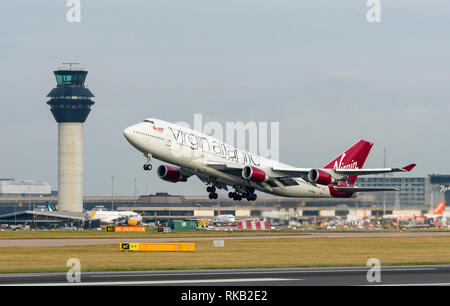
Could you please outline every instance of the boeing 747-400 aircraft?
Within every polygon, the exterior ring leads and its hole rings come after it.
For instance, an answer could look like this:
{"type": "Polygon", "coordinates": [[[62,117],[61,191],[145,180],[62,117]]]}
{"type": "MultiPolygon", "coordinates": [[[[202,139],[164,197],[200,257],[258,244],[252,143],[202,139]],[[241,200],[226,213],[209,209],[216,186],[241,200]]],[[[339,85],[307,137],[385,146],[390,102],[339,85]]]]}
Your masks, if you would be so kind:
{"type": "Polygon", "coordinates": [[[361,169],[374,143],[361,140],[321,169],[295,167],[237,149],[206,134],[158,119],[146,119],[141,122],[124,129],[124,136],[132,146],[143,153],[147,160],[144,166],[144,170],[152,170],[150,160],[154,158],[173,165],[162,165],[158,167],[157,174],[163,180],[174,183],[186,181],[192,176],[196,176],[208,185],[207,190],[210,199],[217,199],[216,188],[227,190],[230,185],[235,191],[229,191],[228,196],[236,201],[245,198],[250,201],[256,200],[255,190],[276,195],[288,197],[315,198],[328,198],[333,197],[344,198],[353,197],[359,192],[388,191],[399,191],[393,188],[358,187],[354,185],[358,175],[365,175],[395,172],[410,172],[416,165],[411,164],[402,168],[361,169]]]}

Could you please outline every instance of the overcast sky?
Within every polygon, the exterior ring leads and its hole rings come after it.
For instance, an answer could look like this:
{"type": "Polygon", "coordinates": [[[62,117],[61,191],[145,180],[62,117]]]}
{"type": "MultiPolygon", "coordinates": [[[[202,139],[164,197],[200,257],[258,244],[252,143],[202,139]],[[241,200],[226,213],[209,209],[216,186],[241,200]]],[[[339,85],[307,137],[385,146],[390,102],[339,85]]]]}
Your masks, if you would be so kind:
{"type": "Polygon", "coordinates": [[[194,113],[202,113],[203,121],[234,122],[280,122],[280,161],[299,167],[322,167],[361,138],[375,143],[365,167],[383,167],[383,148],[387,149],[387,166],[400,167],[412,162],[419,164],[410,176],[425,176],[431,173],[449,174],[450,124],[450,2],[446,0],[417,1],[397,0],[381,0],[381,23],[368,23],[366,0],[296,0],[131,0],[127,1],[81,0],[81,23],[68,23],[66,1],[44,0],[37,1],[10,0],[0,3],[0,177],[47,181],[57,190],[57,125],[46,102],[46,96],[55,85],[53,70],[63,62],[78,62],[89,71],[86,83],[94,94],[96,102],[84,126],[84,195],[111,195],[114,176],[114,195],[133,195],[135,177],[140,194],[166,191],[175,194],[206,194],[204,185],[195,177],[187,183],[172,184],[160,180],[155,173],[142,170],[145,158],[128,144],[121,134],[124,128],[147,117],[155,117],[170,121],[184,121],[193,123],[194,113]]]}

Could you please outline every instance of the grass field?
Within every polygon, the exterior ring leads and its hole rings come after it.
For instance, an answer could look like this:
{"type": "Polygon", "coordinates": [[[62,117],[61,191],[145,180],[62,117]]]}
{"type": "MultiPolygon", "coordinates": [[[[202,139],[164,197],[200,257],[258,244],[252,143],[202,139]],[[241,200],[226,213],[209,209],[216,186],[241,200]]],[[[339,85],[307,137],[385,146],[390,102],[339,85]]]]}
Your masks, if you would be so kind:
{"type": "Polygon", "coordinates": [[[97,271],[144,270],[199,269],[230,268],[264,268],[289,267],[346,266],[365,266],[368,259],[374,257],[380,259],[382,265],[446,264],[450,264],[450,237],[406,237],[392,238],[371,237],[369,238],[340,238],[326,239],[322,238],[302,239],[284,239],[262,240],[257,239],[239,240],[225,240],[225,248],[214,248],[211,241],[204,241],[196,242],[196,252],[192,253],[136,252],[120,252],[117,244],[109,245],[67,247],[5,248],[0,249],[0,273],[43,272],[65,272],[69,269],[66,266],[67,260],[74,257],[80,259],[82,272],[97,271]]]}

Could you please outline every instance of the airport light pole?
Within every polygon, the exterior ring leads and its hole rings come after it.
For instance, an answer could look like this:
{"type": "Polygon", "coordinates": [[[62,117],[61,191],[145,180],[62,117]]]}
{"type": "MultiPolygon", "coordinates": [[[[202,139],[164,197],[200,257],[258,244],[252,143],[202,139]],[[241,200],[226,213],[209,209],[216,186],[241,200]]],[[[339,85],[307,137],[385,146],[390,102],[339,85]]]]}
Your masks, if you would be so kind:
{"type": "Polygon", "coordinates": [[[138,179],[134,178],[134,193],[135,197],[134,201],[134,205],[136,205],[137,201],[137,180],[138,179]]]}
{"type": "Polygon", "coordinates": [[[111,188],[111,210],[113,211],[114,209],[113,204],[114,188],[114,178],[112,175],[111,179],[112,183],[111,188]]]}
{"type": "MultiPolygon", "coordinates": [[[[386,214],[386,191],[383,191],[383,216],[387,215],[386,214]]],[[[386,168],[386,147],[384,147],[383,167],[384,168],[386,168]]],[[[383,185],[386,185],[386,176],[387,175],[383,174],[383,185]]]]}

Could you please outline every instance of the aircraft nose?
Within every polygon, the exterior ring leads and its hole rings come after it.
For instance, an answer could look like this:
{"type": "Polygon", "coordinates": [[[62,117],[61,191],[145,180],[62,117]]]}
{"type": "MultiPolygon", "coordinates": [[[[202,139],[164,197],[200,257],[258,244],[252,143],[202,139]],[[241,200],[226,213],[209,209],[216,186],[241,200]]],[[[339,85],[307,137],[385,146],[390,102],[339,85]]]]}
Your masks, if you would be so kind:
{"type": "Polygon", "coordinates": [[[124,137],[129,141],[131,141],[132,133],[132,129],[133,128],[129,127],[127,128],[123,131],[123,133],[124,137]]]}

